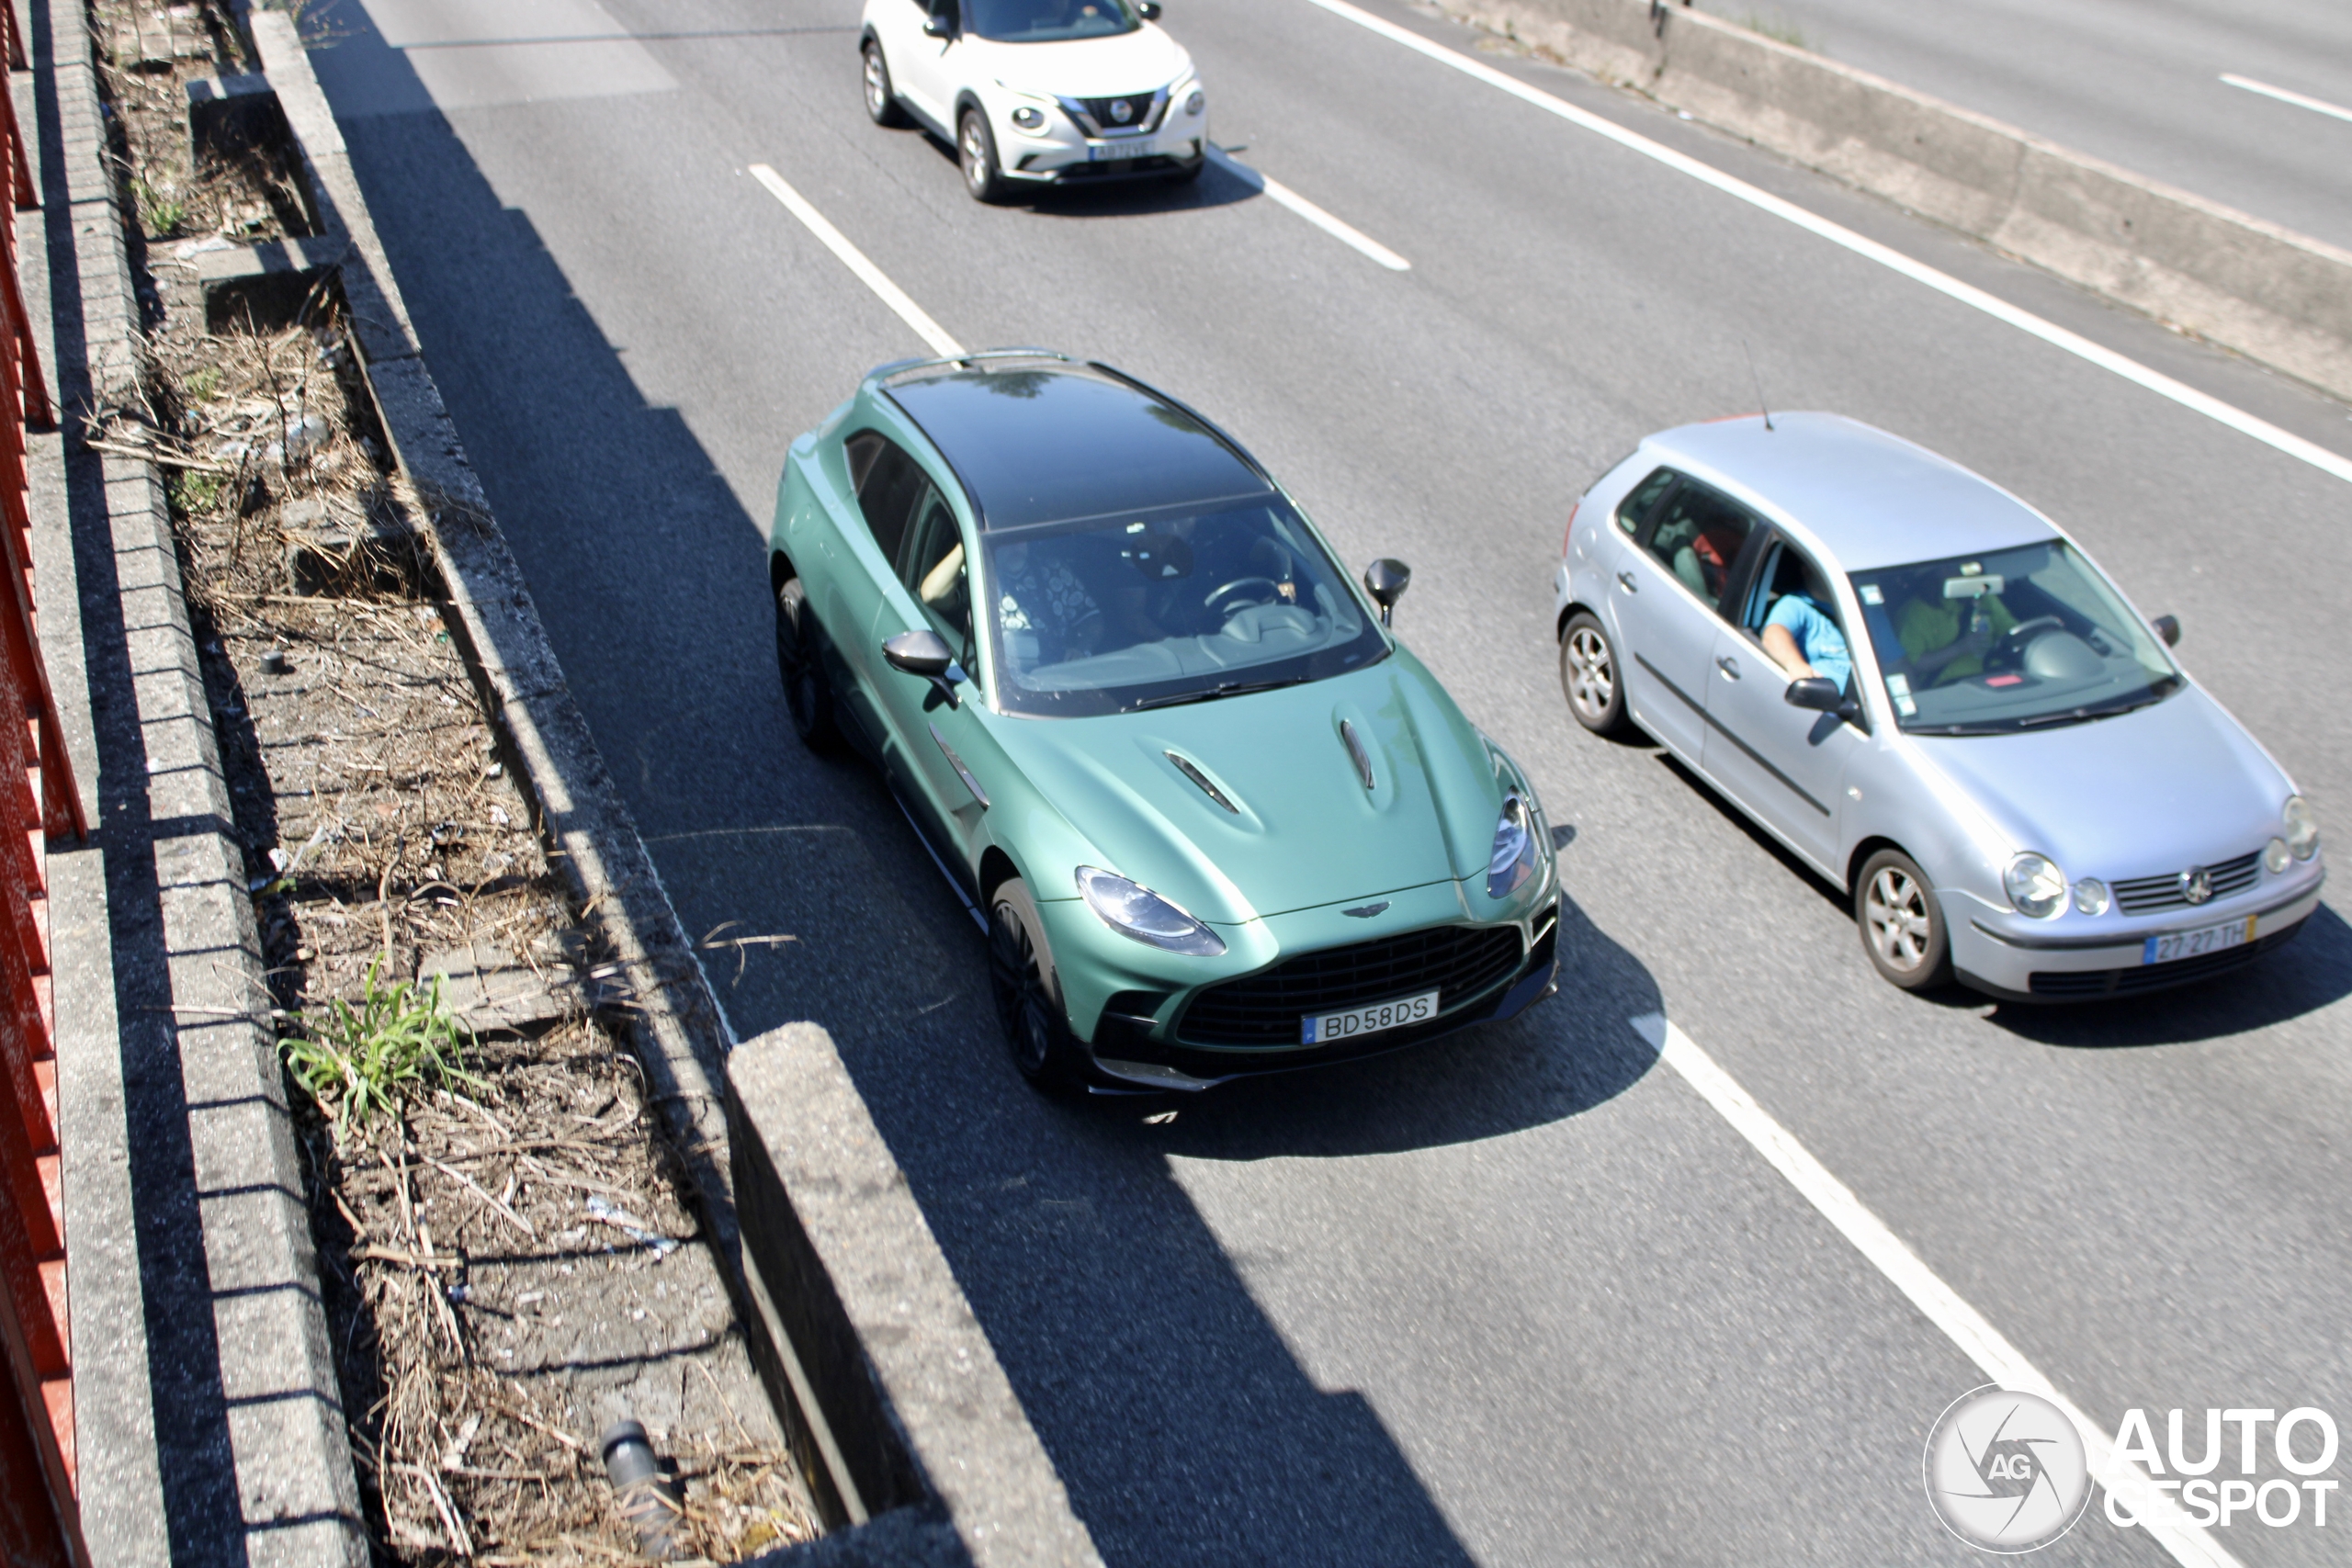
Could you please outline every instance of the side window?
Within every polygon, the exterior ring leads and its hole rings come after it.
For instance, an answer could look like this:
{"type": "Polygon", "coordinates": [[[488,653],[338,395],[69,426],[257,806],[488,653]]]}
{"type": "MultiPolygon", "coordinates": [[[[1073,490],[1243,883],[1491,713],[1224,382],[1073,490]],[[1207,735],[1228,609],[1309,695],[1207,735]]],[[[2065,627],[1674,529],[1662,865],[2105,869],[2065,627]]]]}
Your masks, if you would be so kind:
{"type": "Polygon", "coordinates": [[[1637,531],[1645,516],[1679,476],[1671,469],[1660,468],[1640,482],[1618,506],[1615,515],[1618,527],[1630,536],[1637,531]]]}
{"type": "Polygon", "coordinates": [[[1720,607],[1734,566],[1757,526],[1756,516],[1713,490],[1686,478],[1644,524],[1639,542],[1695,595],[1713,607],[1720,607]]]}
{"type": "Polygon", "coordinates": [[[885,559],[895,566],[900,556],[908,520],[914,502],[929,480],[918,465],[902,449],[876,433],[867,432],[853,438],[845,449],[856,485],[860,509],[885,559]],[[862,443],[872,442],[860,473],[862,443]]]}
{"type": "Polygon", "coordinates": [[[968,660],[972,651],[971,575],[955,513],[936,487],[926,483],[914,506],[899,576],[931,621],[962,659],[968,660]]]}

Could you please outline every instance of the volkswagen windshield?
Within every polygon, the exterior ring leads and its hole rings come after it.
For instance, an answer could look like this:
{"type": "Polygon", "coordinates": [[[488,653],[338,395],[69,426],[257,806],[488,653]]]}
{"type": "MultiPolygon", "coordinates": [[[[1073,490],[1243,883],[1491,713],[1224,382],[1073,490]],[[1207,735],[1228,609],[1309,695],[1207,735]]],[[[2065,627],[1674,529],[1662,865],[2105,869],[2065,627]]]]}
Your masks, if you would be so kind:
{"type": "Polygon", "coordinates": [[[2094,566],[2064,539],[1857,574],[1851,579],[1899,728],[1925,735],[1993,734],[2098,719],[2160,701],[2185,684],[2164,648],[2094,566]]]}

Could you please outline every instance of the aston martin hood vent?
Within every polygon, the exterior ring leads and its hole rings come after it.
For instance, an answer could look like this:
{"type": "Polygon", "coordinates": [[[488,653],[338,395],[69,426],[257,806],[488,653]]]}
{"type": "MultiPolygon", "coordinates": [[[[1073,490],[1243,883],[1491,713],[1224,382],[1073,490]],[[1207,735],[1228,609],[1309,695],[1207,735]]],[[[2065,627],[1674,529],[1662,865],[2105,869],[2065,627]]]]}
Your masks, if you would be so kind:
{"type": "Polygon", "coordinates": [[[1190,781],[1200,788],[1215,804],[1229,813],[1238,815],[1238,807],[1194,762],[1173,750],[1164,753],[1170,763],[1190,781]]]}

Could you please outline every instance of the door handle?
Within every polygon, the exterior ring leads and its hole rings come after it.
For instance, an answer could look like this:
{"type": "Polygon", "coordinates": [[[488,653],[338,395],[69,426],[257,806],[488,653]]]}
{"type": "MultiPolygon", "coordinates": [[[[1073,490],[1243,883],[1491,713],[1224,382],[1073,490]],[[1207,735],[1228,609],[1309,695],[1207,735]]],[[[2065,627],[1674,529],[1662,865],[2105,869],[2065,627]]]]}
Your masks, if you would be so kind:
{"type": "Polygon", "coordinates": [[[1634,574],[1629,570],[1617,573],[1617,581],[1625,592],[1632,593],[1638,592],[1638,583],[1634,574]]]}
{"type": "Polygon", "coordinates": [[[1718,666],[1727,679],[1736,681],[1741,678],[1740,671],[1736,660],[1728,655],[1717,659],[1718,666]]]}

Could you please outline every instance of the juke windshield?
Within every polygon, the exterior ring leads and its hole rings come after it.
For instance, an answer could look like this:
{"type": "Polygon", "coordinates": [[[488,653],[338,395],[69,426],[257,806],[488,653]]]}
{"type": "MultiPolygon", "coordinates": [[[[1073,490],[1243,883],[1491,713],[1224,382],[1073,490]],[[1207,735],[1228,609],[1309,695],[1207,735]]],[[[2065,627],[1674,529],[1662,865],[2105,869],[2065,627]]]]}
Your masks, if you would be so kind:
{"type": "Polygon", "coordinates": [[[1127,0],[963,0],[966,29],[989,40],[1015,43],[1060,41],[1125,34],[1135,31],[1141,23],[1127,0]]]}
{"type": "Polygon", "coordinates": [[[1994,734],[2097,719],[2161,701],[2185,682],[2163,648],[2092,564],[2062,539],[2008,549],[1855,574],[1851,579],[1900,729],[1925,735],[1994,734]]]}
{"type": "Polygon", "coordinates": [[[1246,498],[984,532],[983,603],[993,606],[996,702],[1004,710],[1039,716],[1082,716],[1192,702],[1333,676],[1385,658],[1386,640],[1306,525],[1278,492],[1246,498]]]}

